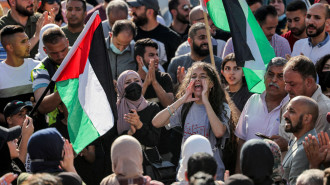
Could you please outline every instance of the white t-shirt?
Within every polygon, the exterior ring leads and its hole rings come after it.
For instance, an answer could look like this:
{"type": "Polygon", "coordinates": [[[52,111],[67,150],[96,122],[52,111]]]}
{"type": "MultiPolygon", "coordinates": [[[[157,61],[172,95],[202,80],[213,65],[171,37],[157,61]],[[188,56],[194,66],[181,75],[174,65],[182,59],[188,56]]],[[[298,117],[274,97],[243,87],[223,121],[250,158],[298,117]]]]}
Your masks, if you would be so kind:
{"type": "Polygon", "coordinates": [[[31,72],[40,62],[41,61],[34,60],[30,58],[26,58],[21,66],[17,67],[14,67],[10,66],[3,62],[0,63],[0,98],[4,98],[11,97],[23,94],[32,93],[33,93],[32,89],[31,72]]]}

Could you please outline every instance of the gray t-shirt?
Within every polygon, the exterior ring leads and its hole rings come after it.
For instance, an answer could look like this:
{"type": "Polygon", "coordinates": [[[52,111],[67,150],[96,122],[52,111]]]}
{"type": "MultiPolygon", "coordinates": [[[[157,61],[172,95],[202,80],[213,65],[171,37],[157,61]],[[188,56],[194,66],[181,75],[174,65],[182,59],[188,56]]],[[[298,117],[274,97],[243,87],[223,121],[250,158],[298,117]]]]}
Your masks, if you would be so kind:
{"type": "MultiPolygon", "coordinates": [[[[204,136],[209,139],[214,155],[213,155],[216,160],[218,165],[217,174],[217,180],[223,180],[225,169],[224,165],[222,161],[222,151],[216,147],[217,141],[215,136],[211,128],[205,106],[193,103],[189,111],[185,120],[184,129],[184,134],[181,146],[182,147],[185,141],[189,136],[197,134],[204,136]]],[[[229,128],[228,121],[231,113],[228,104],[224,103],[224,107],[225,111],[221,116],[224,121],[221,122],[227,127],[226,132],[221,139],[221,143],[220,148],[224,147],[225,141],[229,136],[229,128]]],[[[182,127],[181,119],[181,115],[182,105],[176,110],[174,115],[170,117],[170,121],[169,128],[179,127],[177,126],[182,127]]]]}
{"type": "MultiPolygon", "coordinates": [[[[185,70],[189,70],[187,69],[192,66],[192,65],[195,61],[191,59],[190,53],[176,57],[174,57],[168,67],[168,69],[167,71],[170,75],[174,84],[178,83],[177,82],[177,70],[178,66],[185,67],[185,70]]],[[[222,59],[218,57],[214,56],[215,62],[216,67],[219,74],[220,74],[221,68],[222,59]]],[[[209,55],[201,62],[211,63],[211,59],[209,55]]]]}

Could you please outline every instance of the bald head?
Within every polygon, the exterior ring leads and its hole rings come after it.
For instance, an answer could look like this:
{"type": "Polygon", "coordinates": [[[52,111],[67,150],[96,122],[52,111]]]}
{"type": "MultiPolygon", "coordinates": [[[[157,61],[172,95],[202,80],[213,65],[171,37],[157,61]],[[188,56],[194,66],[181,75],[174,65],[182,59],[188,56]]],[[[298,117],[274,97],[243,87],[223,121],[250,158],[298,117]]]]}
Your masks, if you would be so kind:
{"type": "Polygon", "coordinates": [[[294,104],[299,107],[300,107],[301,110],[303,110],[302,114],[311,114],[312,116],[312,121],[315,126],[315,124],[318,117],[319,111],[319,110],[317,102],[313,99],[309,97],[305,96],[295,96],[290,102],[290,104],[294,104]]]}
{"type": "Polygon", "coordinates": [[[189,16],[189,21],[191,25],[202,20],[203,20],[203,11],[201,6],[197,6],[195,7],[190,11],[189,16]]]}
{"type": "Polygon", "coordinates": [[[317,10],[315,11],[320,12],[324,15],[325,19],[326,19],[330,17],[329,13],[328,8],[325,4],[320,3],[316,3],[312,5],[308,10],[308,12],[310,11],[317,10]]]}

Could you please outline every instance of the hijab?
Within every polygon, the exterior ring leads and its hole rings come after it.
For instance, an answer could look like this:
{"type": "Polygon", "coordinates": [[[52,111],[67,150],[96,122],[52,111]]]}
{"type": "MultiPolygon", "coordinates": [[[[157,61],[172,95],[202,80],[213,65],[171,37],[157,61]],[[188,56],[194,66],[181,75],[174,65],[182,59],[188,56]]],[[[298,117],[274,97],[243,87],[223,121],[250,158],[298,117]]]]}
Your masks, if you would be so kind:
{"type": "Polygon", "coordinates": [[[273,182],[271,177],[272,177],[274,162],[274,158],[272,153],[270,149],[267,144],[262,140],[256,139],[251,139],[244,144],[241,151],[240,158],[241,169],[242,173],[252,179],[255,185],[271,185],[273,182]]]}
{"type": "Polygon", "coordinates": [[[31,159],[31,173],[39,173],[43,172],[52,173],[60,172],[63,171],[59,168],[60,162],[62,159],[62,152],[64,144],[61,134],[54,128],[46,128],[48,129],[43,129],[36,132],[31,136],[28,142],[28,152],[31,159]]]}
{"type": "Polygon", "coordinates": [[[180,181],[184,181],[185,179],[185,172],[187,169],[187,164],[189,159],[194,153],[199,152],[205,152],[213,156],[213,152],[209,140],[203,136],[197,134],[189,137],[187,139],[184,143],[182,150],[180,163],[180,167],[177,175],[177,179],[180,181]]]}
{"type": "Polygon", "coordinates": [[[118,178],[127,179],[141,177],[143,173],[143,169],[142,165],[143,163],[142,148],[138,140],[131,136],[127,135],[123,135],[116,139],[112,145],[111,150],[112,171],[115,173],[107,177],[102,180],[101,185],[119,185],[118,178]]]}
{"type": "Polygon", "coordinates": [[[43,34],[47,29],[56,27],[59,28],[61,28],[58,25],[54,24],[47,24],[42,27],[39,35],[39,39],[38,52],[35,57],[35,59],[41,61],[47,57],[48,56],[45,52],[43,48],[44,46],[44,42],[43,44],[42,38],[43,34]]]}
{"type": "Polygon", "coordinates": [[[278,182],[282,181],[282,178],[284,174],[284,170],[281,163],[281,151],[279,146],[273,141],[268,139],[264,139],[264,140],[269,147],[272,153],[274,158],[274,162],[272,178],[274,182],[278,182]]]}
{"type": "Polygon", "coordinates": [[[127,70],[123,72],[122,72],[118,78],[117,85],[118,92],[117,105],[118,114],[117,129],[119,135],[123,133],[125,131],[130,129],[130,124],[125,121],[124,118],[124,114],[128,114],[131,109],[135,109],[137,112],[142,110],[146,108],[148,105],[147,101],[145,99],[141,93],[141,96],[138,100],[134,101],[125,98],[125,91],[124,86],[127,76],[132,74],[136,76],[139,80],[138,84],[142,87],[142,81],[139,75],[135,71],[131,70],[127,70]]]}

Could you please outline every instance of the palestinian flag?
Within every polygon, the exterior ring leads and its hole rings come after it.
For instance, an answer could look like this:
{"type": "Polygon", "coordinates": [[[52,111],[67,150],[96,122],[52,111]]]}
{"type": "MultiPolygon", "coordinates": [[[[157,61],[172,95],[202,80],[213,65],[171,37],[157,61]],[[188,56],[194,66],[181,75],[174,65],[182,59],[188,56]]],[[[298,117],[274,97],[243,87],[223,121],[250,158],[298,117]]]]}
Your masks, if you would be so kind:
{"type": "Polygon", "coordinates": [[[264,81],[264,75],[266,67],[269,62],[275,55],[274,50],[267,39],[246,2],[246,0],[201,0],[201,4],[208,12],[215,25],[223,30],[231,32],[235,54],[237,64],[243,68],[248,87],[250,92],[261,93],[265,90],[264,81]]]}
{"type": "Polygon", "coordinates": [[[116,96],[113,84],[109,60],[106,48],[101,20],[97,11],[92,15],[82,32],[73,46],[54,75],[52,80],[56,82],[57,89],[63,102],[66,106],[69,112],[68,121],[68,130],[71,142],[76,153],[78,153],[96,139],[104,134],[112,128],[117,117],[116,106],[115,107],[116,96]]]}

